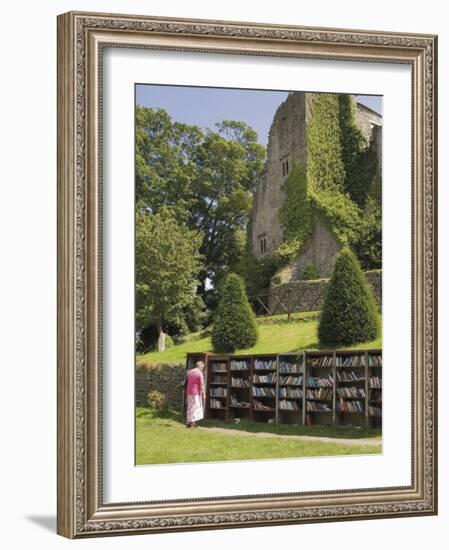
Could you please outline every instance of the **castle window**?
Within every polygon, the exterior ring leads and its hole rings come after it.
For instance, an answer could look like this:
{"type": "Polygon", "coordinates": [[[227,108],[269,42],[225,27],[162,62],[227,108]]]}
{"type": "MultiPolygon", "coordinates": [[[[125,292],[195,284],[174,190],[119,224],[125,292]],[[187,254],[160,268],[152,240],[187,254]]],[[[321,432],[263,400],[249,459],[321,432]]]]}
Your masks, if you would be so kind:
{"type": "Polygon", "coordinates": [[[282,176],[285,177],[289,172],[289,165],[288,160],[284,160],[286,161],[282,161],[282,176]]]}
{"type": "Polygon", "coordinates": [[[285,161],[286,169],[286,175],[288,175],[289,171],[289,165],[288,160],[285,161]]]}
{"type": "Polygon", "coordinates": [[[260,253],[261,255],[265,254],[267,249],[266,244],[266,236],[262,236],[260,237],[259,238],[259,243],[260,253]]]}

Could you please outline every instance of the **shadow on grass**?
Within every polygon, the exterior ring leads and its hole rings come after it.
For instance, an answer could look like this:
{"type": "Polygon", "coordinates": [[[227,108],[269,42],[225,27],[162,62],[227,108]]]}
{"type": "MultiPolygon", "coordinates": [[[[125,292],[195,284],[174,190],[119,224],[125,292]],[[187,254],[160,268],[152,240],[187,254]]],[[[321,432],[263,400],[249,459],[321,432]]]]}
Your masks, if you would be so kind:
{"type": "MultiPolygon", "coordinates": [[[[377,429],[367,429],[363,427],[355,426],[340,426],[336,427],[320,425],[311,426],[292,424],[271,424],[259,422],[254,422],[243,419],[237,424],[232,421],[227,422],[218,420],[204,419],[198,422],[199,426],[205,428],[223,428],[231,430],[248,432],[253,433],[270,433],[278,435],[303,435],[320,437],[356,439],[369,438],[379,438],[381,435],[381,430],[377,429]]],[[[183,414],[178,411],[158,411],[154,409],[144,408],[138,408],[136,412],[136,418],[144,419],[149,421],[153,420],[167,420],[166,427],[173,427],[173,423],[180,424],[184,424],[183,414]]]]}

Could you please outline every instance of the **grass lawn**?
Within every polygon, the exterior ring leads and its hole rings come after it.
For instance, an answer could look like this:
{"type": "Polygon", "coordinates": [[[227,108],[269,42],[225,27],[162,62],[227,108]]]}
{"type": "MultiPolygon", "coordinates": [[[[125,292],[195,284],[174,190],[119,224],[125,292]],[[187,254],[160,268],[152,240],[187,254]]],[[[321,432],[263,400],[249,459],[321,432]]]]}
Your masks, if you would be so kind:
{"type": "MultiPolygon", "coordinates": [[[[317,336],[318,320],[318,311],[293,314],[291,322],[287,322],[286,314],[258,320],[259,332],[258,341],[254,347],[243,350],[237,350],[236,353],[254,354],[265,353],[279,353],[292,352],[305,349],[311,350],[316,349],[321,349],[317,336]]],[[[162,352],[153,352],[137,356],[137,360],[145,360],[155,363],[176,363],[181,364],[185,363],[187,352],[212,352],[211,338],[201,333],[191,333],[182,344],[176,345],[162,352]]],[[[344,349],[370,349],[382,347],[382,339],[380,335],[376,340],[353,346],[344,346],[344,349]]],[[[382,317],[379,315],[380,323],[382,317]]]]}
{"type": "MultiPolygon", "coordinates": [[[[209,421],[200,423],[205,429],[186,429],[179,415],[171,414],[160,416],[150,409],[138,408],[136,412],[136,463],[141,465],[146,464],[157,464],[235,460],[287,458],[364,454],[376,454],[381,452],[381,442],[376,446],[340,444],[336,442],[305,441],[276,437],[245,436],[211,432],[207,431],[207,426],[218,426],[229,427],[233,425],[209,421]]],[[[285,430],[284,435],[291,435],[290,430],[297,434],[318,435],[329,435],[323,426],[308,428],[307,432],[298,429],[307,428],[302,426],[276,426],[285,430]]],[[[340,433],[339,437],[350,437],[351,430],[340,433]]],[[[263,425],[264,431],[270,432],[275,426],[263,425]]],[[[372,437],[380,437],[378,433],[372,437]]]]}

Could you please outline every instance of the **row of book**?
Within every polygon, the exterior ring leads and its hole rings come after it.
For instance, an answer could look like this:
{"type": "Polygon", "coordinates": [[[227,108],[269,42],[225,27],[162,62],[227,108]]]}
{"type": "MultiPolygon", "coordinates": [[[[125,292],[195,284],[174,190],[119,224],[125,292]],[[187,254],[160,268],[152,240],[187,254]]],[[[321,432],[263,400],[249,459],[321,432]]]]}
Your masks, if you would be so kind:
{"type": "Polygon", "coordinates": [[[244,360],[232,360],[230,363],[230,369],[233,370],[249,370],[249,362],[244,360]]]}
{"type": "Polygon", "coordinates": [[[307,360],[307,366],[310,367],[329,367],[333,366],[333,356],[331,355],[323,355],[325,356],[313,357],[308,357],[307,360]]]}
{"type": "Polygon", "coordinates": [[[297,374],[303,372],[303,366],[298,363],[289,363],[291,362],[281,360],[279,363],[279,371],[280,373],[297,374]]]}
{"type": "Polygon", "coordinates": [[[306,383],[307,387],[315,388],[324,387],[333,387],[334,380],[331,374],[326,377],[308,377],[306,383]]]}
{"type": "Polygon", "coordinates": [[[320,388],[318,389],[307,389],[306,392],[306,398],[309,399],[315,399],[332,400],[333,398],[333,391],[332,389],[324,388],[320,388]]]}
{"type": "Polygon", "coordinates": [[[275,370],[276,368],[276,361],[274,360],[256,360],[255,363],[255,369],[260,370],[275,370]]]}
{"type": "Polygon", "coordinates": [[[343,382],[352,381],[364,381],[365,379],[366,378],[360,376],[360,373],[357,373],[354,371],[340,370],[342,371],[337,371],[336,375],[337,377],[337,381],[343,382]]]}
{"type": "Polygon", "coordinates": [[[382,365],[382,356],[377,354],[372,354],[374,355],[369,354],[368,357],[368,366],[377,367],[381,367],[382,365]]]}
{"type": "Polygon", "coordinates": [[[210,371],[213,372],[227,371],[227,363],[225,362],[211,362],[210,365],[210,371]]]}
{"type": "Polygon", "coordinates": [[[307,401],[306,404],[306,410],[310,412],[314,412],[323,411],[327,412],[332,411],[332,408],[329,404],[317,401],[307,401]]]}
{"type": "Polygon", "coordinates": [[[279,403],[279,409],[282,410],[287,410],[300,411],[302,407],[297,403],[297,401],[284,400],[280,400],[279,403]]]}
{"type": "Polygon", "coordinates": [[[222,387],[212,387],[214,388],[210,388],[210,396],[217,397],[226,397],[227,395],[227,389],[222,387]]]}
{"type": "Polygon", "coordinates": [[[253,386],[252,391],[252,395],[256,397],[261,397],[259,396],[268,397],[275,397],[275,389],[271,387],[259,387],[253,386]]]}
{"type": "Polygon", "coordinates": [[[340,398],[338,407],[340,412],[356,412],[363,413],[364,411],[364,402],[362,401],[348,401],[344,399],[340,398]]]}
{"type": "Polygon", "coordinates": [[[281,376],[279,380],[279,384],[282,385],[302,385],[303,383],[303,378],[302,376],[296,377],[298,376],[281,376]]]}
{"type": "Polygon", "coordinates": [[[239,401],[236,395],[235,395],[231,393],[230,398],[230,405],[234,407],[245,407],[249,408],[250,405],[249,402],[243,401],[239,401]]]}
{"type": "Polygon", "coordinates": [[[266,375],[262,375],[254,374],[253,377],[253,382],[255,383],[264,384],[262,383],[268,384],[272,384],[276,383],[277,377],[276,373],[274,372],[266,375]]]}
{"type": "Polygon", "coordinates": [[[241,388],[249,388],[250,386],[250,380],[246,379],[247,378],[235,377],[231,377],[231,385],[232,387],[241,388]]]}
{"type": "Polygon", "coordinates": [[[253,408],[257,410],[273,410],[273,407],[271,407],[268,405],[264,404],[264,403],[257,400],[253,400],[253,408]]]}
{"type": "Polygon", "coordinates": [[[374,406],[369,406],[368,408],[368,412],[369,416],[381,417],[382,415],[382,408],[374,406]]]}
{"type": "Polygon", "coordinates": [[[220,400],[212,398],[210,400],[210,408],[218,409],[225,408],[223,404],[220,400]]]}
{"type": "Polygon", "coordinates": [[[212,377],[211,382],[213,384],[227,384],[227,375],[216,375],[212,377]]]}
{"type": "Polygon", "coordinates": [[[285,398],[298,399],[302,399],[303,397],[303,391],[300,389],[295,388],[283,387],[284,388],[279,388],[278,393],[279,397],[285,398]]]}
{"type": "Polygon", "coordinates": [[[364,367],[366,363],[365,362],[365,354],[361,355],[346,356],[338,355],[336,357],[336,367],[364,367]]]}
{"type": "Polygon", "coordinates": [[[370,390],[369,395],[369,399],[370,401],[374,401],[381,402],[382,400],[382,391],[378,389],[374,389],[376,390],[370,390]]]}
{"type": "Polygon", "coordinates": [[[370,388],[381,388],[382,386],[382,380],[380,377],[376,376],[371,376],[369,379],[369,384],[370,388]]]}
{"type": "Polygon", "coordinates": [[[340,387],[342,388],[337,388],[337,394],[339,397],[346,398],[365,398],[366,396],[365,391],[363,388],[351,387],[340,387]]]}

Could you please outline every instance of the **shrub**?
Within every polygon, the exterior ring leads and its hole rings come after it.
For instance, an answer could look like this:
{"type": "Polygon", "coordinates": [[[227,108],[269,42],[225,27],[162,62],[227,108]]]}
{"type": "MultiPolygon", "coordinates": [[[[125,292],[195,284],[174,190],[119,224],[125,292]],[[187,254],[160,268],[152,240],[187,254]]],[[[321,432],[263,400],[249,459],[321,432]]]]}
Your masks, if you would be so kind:
{"type": "Polygon", "coordinates": [[[219,300],[217,308],[214,315],[214,320],[211,334],[214,351],[227,353],[233,352],[237,349],[243,349],[251,347],[257,342],[257,326],[254,314],[249,304],[243,281],[237,274],[232,273],[225,276],[221,282],[219,288],[219,300]]]}
{"type": "Polygon", "coordinates": [[[345,246],[337,256],[333,272],[325,298],[318,328],[318,336],[321,344],[342,345],[349,345],[372,340],[378,336],[379,328],[377,313],[377,307],[371,290],[364,276],[359,263],[352,251],[345,246]]]}
{"type": "Polygon", "coordinates": [[[302,276],[302,280],[311,280],[318,279],[319,277],[318,271],[313,263],[310,263],[305,266],[302,276]]]}
{"type": "Polygon", "coordinates": [[[147,400],[150,407],[160,412],[164,412],[168,410],[168,402],[167,395],[157,390],[153,390],[148,393],[147,400]]]}

